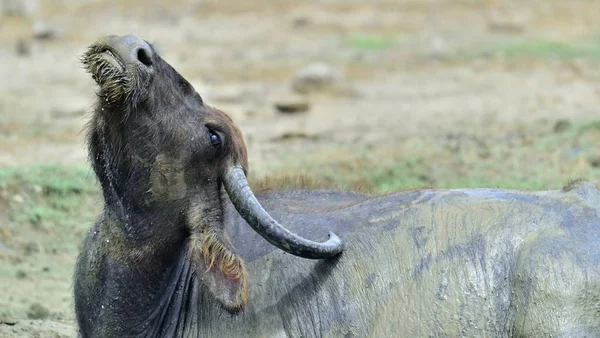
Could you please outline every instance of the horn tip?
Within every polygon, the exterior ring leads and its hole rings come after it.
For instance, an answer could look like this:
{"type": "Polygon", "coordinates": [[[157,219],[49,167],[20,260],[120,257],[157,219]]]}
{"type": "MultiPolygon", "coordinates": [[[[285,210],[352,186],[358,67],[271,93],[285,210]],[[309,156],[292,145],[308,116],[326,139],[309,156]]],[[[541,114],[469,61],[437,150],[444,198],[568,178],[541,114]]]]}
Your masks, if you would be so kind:
{"type": "Polygon", "coordinates": [[[341,239],[341,238],[337,236],[334,232],[329,232],[329,238],[327,242],[330,246],[334,248],[332,251],[332,256],[338,254],[342,252],[344,248],[344,243],[341,239]]]}

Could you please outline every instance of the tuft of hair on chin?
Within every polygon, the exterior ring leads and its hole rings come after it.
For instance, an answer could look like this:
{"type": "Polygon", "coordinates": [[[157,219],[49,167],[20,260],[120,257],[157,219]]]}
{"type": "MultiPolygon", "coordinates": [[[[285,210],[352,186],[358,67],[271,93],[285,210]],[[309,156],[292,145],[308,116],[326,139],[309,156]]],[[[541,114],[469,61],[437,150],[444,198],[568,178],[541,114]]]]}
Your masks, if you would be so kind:
{"type": "Polygon", "coordinates": [[[93,46],[84,54],[80,58],[80,60],[88,72],[96,82],[100,88],[97,94],[101,104],[107,106],[124,108],[129,103],[134,110],[141,97],[141,89],[145,86],[144,81],[139,74],[126,70],[121,70],[117,69],[103,58],[97,47],[93,46]]]}

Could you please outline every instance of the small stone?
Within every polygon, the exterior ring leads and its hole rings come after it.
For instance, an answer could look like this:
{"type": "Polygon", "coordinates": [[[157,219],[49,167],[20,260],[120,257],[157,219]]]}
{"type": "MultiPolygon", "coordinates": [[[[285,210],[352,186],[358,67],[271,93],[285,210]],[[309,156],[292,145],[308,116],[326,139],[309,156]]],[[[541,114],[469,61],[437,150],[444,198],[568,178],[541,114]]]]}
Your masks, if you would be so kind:
{"type": "Polygon", "coordinates": [[[310,22],[309,18],[302,16],[301,17],[297,17],[292,20],[292,26],[295,28],[299,28],[307,26],[311,23],[310,22]]]}
{"type": "Polygon", "coordinates": [[[257,110],[253,109],[248,109],[246,112],[246,117],[254,117],[258,115],[258,114],[257,110]]]}
{"type": "Polygon", "coordinates": [[[488,25],[488,29],[492,32],[514,33],[520,33],[524,31],[524,27],[518,24],[519,23],[509,22],[503,22],[493,21],[495,22],[490,22],[488,25]]]}
{"type": "Polygon", "coordinates": [[[600,156],[596,156],[588,159],[590,166],[594,168],[599,168],[600,166],[600,156]]]}
{"type": "Polygon", "coordinates": [[[298,93],[305,94],[313,92],[326,91],[338,86],[343,77],[342,72],[325,63],[320,62],[311,64],[297,72],[292,82],[292,89],[298,93]]]}
{"type": "Polygon", "coordinates": [[[43,192],[43,188],[39,185],[36,184],[32,185],[32,190],[37,194],[39,194],[43,192]]]}
{"type": "Polygon", "coordinates": [[[36,302],[32,304],[31,305],[28,312],[27,313],[28,318],[31,319],[43,319],[47,318],[50,314],[50,312],[47,308],[40,304],[36,302]]]}
{"type": "Polygon", "coordinates": [[[25,255],[31,255],[35,253],[39,253],[40,251],[40,247],[38,243],[36,242],[29,242],[24,246],[25,255]]]}
{"type": "Polygon", "coordinates": [[[33,37],[39,40],[47,40],[55,38],[58,34],[57,29],[54,27],[44,22],[39,21],[41,22],[36,22],[33,26],[33,37]]]}
{"type": "Polygon", "coordinates": [[[435,36],[430,42],[430,44],[428,54],[430,58],[435,59],[437,60],[442,59],[448,54],[448,49],[447,44],[443,38],[438,36],[435,36]]]}
{"type": "Polygon", "coordinates": [[[17,42],[16,47],[16,51],[19,56],[27,56],[31,54],[31,46],[29,42],[23,39],[19,39],[17,42]]]}
{"type": "Polygon", "coordinates": [[[18,270],[16,273],[16,278],[18,279],[22,279],[26,278],[27,274],[22,270],[18,270]]]}
{"type": "Polygon", "coordinates": [[[285,114],[291,114],[305,112],[310,109],[310,104],[306,99],[299,97],[292,96],[292,97],[281,99],[273,104],[278,112],[285,114]]]}
{"type": "Polygon", "coordinates": [[[488,29],[490,32],[503,33],[514,34],[521,33],[525,30],[528,17],[521,15],[517,15],[513,13],[508,13],[496,12],[491,14],[488,18],[488,29]]]}
{"type": "Polygon", "coordinates": [[[20,204],[23,204],[25,201],[23,197],[24,196],[22,196],[18,194],[12,197],[13,202],[20,204]]]}
{"type": "Polygon", "coordinates": [[[559,119],[555,124],[553,129],[555,133],[560,133],[570,129],[571,125],[570,121],[565,119],[559,119]]]}
{"type": "Polygon", "coordinates": [[[289,132],[285,132],[278,136],[271,139],[272,141],[276,142],[292,140],[299,139],[305,139],[312,140],[314,141],[319,139],[319,135],[315,134],[308,134],[304,132],[300,131],[287,131],[289,132]]]}
{"type": "Polygon", "coordinates": [[[50,270],[50,268],[46,266],[42,268],[42,271],[45,272],[49,272],[50,270]]]}

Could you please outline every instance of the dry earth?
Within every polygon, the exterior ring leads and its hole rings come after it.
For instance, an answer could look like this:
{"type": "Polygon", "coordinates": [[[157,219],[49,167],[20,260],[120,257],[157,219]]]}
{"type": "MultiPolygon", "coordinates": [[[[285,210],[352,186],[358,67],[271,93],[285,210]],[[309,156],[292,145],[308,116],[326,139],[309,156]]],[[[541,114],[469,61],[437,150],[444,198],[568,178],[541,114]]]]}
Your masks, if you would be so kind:
{"type": "MultiPolygon", "coordinates": [[[[600,107],[600,28],[597,18],[600,2],[579,0],[492,1],[488,0],[305,1],[231,0],[206,1],[176,0],[155,1],[39,0],[30,12],[9,15],[8,4],[30,2],[4,0],[0,26],[0,168],[18,168],[39,164],[84,165],[86,160],[83,127],[94,98],[94,83],[82,69],[77,58],[91,42],[103,35],[135,33],[155,44],[162,56],[191,81],[207,102],[230,113],[246,135],[253,174],[259,176],[272,170],[285,168],[290,158],[321,159],[333,156],[332,162],[360,148],[395,159],[420,144],[450,149],[476,147],[470,143],[486,143],[490,150],[516,141],[517,148],[560,130],[572,121],[597,120],[600,107]],[[294,93],[292,84],[295,72],[315,62],[323,62],[342,74],[328,87],[306,95],[294,93]],[[280,114],[274,105],[281,102],[308,105],[307,113],[280,114]]],[[[0,199],[0,336],[26,336],[55,337],[74,336],[71,294],[71,272],[82,229],[70,237],[55,229],[38,229],[34,225],[15,222],[8,209],[24,201],[6,189],[0,199]]],[[[588,157],[560,172],[558,186],[575,176],[586,176],[600,163],[588,157]]],[[[469,152],[449,151],[447,156],[471,156],[469,152]]],[[[431,177],[423,182],[436,184],[434,162],[431,177]]],[[[81,221],[91,223],[92,216],[81,221]]],[[[481,161],[489,157],[479,154],[481,161]]]]}

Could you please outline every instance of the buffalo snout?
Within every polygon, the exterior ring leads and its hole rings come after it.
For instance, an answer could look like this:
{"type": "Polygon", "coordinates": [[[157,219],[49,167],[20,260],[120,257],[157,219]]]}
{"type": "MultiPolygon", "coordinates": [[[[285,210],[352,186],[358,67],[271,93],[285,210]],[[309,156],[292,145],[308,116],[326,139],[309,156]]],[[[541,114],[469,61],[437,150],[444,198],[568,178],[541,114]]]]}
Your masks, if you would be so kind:
{"type": "Polygon", "coordinates": [[[153,64],[154,53],[153,50],[147,42],[134,35],[119,36],[112,36],[108,37],[105,44],[125,65],[129,66],[133,65],[144,68],[151,68],[153,64]]]}

